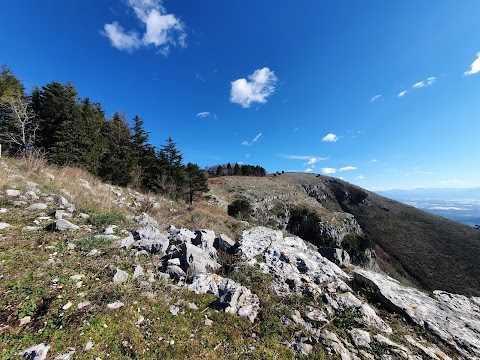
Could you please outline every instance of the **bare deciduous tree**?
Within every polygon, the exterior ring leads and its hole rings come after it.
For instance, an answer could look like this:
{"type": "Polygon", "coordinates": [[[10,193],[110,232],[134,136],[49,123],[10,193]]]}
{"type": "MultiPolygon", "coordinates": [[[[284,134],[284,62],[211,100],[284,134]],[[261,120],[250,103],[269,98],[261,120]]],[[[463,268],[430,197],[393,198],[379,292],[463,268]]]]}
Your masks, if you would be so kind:
{"type": "Polygon", "coordinates": [[[5,144],[10,148],[25,151],[32,150],[35,142],[35,138],[40,124],[36,116],[29,106],[27,100],[19,96],[9,96],[2,98],[1,106],[3,111],[3,115],[0,119],[0,141],[5,144]]]}

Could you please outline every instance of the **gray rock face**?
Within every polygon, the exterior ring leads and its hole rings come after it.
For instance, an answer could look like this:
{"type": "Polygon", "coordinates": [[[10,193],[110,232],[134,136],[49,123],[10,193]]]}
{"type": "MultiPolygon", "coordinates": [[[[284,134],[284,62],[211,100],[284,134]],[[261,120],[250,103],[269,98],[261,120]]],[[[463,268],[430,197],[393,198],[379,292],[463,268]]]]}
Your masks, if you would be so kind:
{"type": "Polygon", "coordinates": [[[371,340],[370,334],[366,331],[359,329],[354,328],[350,330],[349,329],[348,333],[350,336],[354,345],[357,347],[370,348],[370,344],[371,340]]]}
{"type": "Polygon", "coordinates": [[[53,224],[52,225],[53,230],[60,231],[73,231],[81,229],[77,225],[73,224],[68,221],[63,219],[59,219],[53,224]]]}
{"type": "Polygon", "coordinates": [[[129,234],[128,236],[122,239],[116,241],[113,245],[114,247],[123,248],[128,248],[132,246],[135,242],[134,238],[132,234],[129,234]]]}
{"type": "Polygon", "coordinates": [[[341,247],[341,244],[345,236],[349,234],[363,235],[363,232],[360,226],[354,217],[354,216],[348,213],[340,213],[336,212],[332,214],[334,218],[327,222],[321,222],[317,225],[320,233],[322,237],[326,243],[332,243],[336,246],[341,247]],[[332,223],[339,223],[333,226],[332,223]]]}
{"type": "Polygon", "coordinates": [[[183,228],[179,229],[176,228],[172,226],[168,229],[168,237],[172,243],[181,244],[188,242],[189,243],[194,239],[196,238],[196,234],[191,231],[183,228]]]}
{"type": "Polygon", "coordinates": [[[28,360],[42,360],[46,359],[50,346],[46,345],[43,343],[36,345],[24,350],[18,354],[28,360]]]}
{"type": "Polygon", "coordinates": [[[398,281],[386,276],[366,270],[357,269],[353,272],[355,279],[373,289],[385,308],[403,315],[410,320],[424,327],[448,344],[455,348],[466,358],[480,358],[480,306],[473,300],[461,295],[451,294],[441,291],[436,291],[430,296],[415,289],[402,286],[398,281]]]}
{"type": "Polygon", "coordinates": [[[192,244],[199,247],[209,254],[211,256],[214,258],[218,257],[217,256],[217,252],[215,246],[214,248],[215,234],[212,230],[199,230],[195,231],[195,238],[191,240],[192,244]]]}
{"type": "Polygon", "coordinates": [[[168,247],[169,243],[168,238],[164,235],[160,233],[155,224],[157,222],[153,219],[144,217],[142,221],[146,225],[141,228],[136,230],[132,233],[134,241],[133,247],[138,250],[144,250],[152,254],[157,254],[164,255],[168,247]]]}
{"type": "Polygon", "coordinates": [[[214,271],[220,268],[220,264],[219,264],[206,252],[201,248],[187,242],[183,244],[182,249],[182,254],[181,261],[183,270],[188,274],[193,274],[214,271]]]}
{"type": "Polygon", "coordinates": [[[349,254],[344,250],[339,248],[320,248],[319,250],[320,254],[337,265],[343,268],[347,267],[351,265],[350,258],[349,254]]]}
{"type": "Polygon", "coordinates": [[[217,297],[218,305],[225,308],[224,311],[228,313],[235,314],[249,319],[253,323],[258,314],[260,307],[260,302],[257,295],[253,294],[249,289],[229,279],[223,278],[215,274],[203,273],[194,276],[192,282],[188,287],[189,290],[199,294],[210,293],[217,297]]]}

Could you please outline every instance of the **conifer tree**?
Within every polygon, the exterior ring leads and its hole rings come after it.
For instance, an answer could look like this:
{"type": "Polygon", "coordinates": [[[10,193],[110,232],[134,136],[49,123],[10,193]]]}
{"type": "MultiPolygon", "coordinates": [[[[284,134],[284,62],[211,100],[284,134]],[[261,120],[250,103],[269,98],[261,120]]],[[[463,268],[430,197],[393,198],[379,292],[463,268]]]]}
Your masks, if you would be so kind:
{"type": "Polygon", "coordinates": [[[105,180],[118,185],[126,186],[131,181],[131,173],[133,165],[133,160],[131,152],[130,142],[131,136],[130,129],[126,121],[124,116],[116,112],[111,120],[107,121],[102,132],[106,142],[106,151],[101,164],[99,175],[105,180]]]}
{"type": "Polygon", "coordinates": [[[184,188],[186,180],[186,174],[184,165],[182,163],[183,157],[170,136],[167,140],[167,144],[162,147],[158,155],[161,177],[161,187],[163,191],[175,198],[177,198],[183,195],[184,188]]]}
{"type": "Polygon", "coordinates": [[[20,80],[15,76],[11,69],[9,69],[6,65],[2,65],[0,72],[0,102],[2,102],[2,98],[6,98],[11,96],[16,97],[24,97],[24,87],[20,80]]]}
{"type": "Polygon", "coordinates": [[[188,163],[186,167],[187,181],[187,187],[188,199],[191,206],[193,203],[194,197],[198,196],[199,194],[204,193],[209,191],[208,186],[207,179],[204,172],[200,169],[198,165],[192,163],[188,163]]]}

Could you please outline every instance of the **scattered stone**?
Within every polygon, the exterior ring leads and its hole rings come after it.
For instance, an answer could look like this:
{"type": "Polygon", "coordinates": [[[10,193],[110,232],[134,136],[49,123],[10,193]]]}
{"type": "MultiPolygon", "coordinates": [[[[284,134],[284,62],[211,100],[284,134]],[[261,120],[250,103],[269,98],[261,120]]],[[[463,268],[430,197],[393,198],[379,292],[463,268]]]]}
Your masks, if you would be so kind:
{"type": "Polygon", "coordinates": [[[165,274],[167,274],[171,277],[178,280],[179,279],[188,277],[187,276],[187,275],[183,270],[182,268],[176,265],[168,265],[165,271],[165,274]]]}
{"type": "Polygon", "coordinates": [[[67,250],[72,251],[70,250],[74,250],[76,249],[76,245],[74,243],[70,242],[68,242],[67,245],[67,250]]]}
{"type": "Polygon", "coordinates": [[[198,310],[199,309],[197,305],[194,303],[189,303],[188,305],[189,309],[196,310],[198,310]]]}
{"type": "Polygon", "coordinates": [[[83,219],[87,219],[91,216],[89,214],[83,213],[79,213],[78,216],[79,218],[83,219]]]}
{"type": "Polygon", "coordinates": [[[58,219],[56,222],[48,226],[48,230],[65,231],[75,231],[80,229],[78,225],[73,224],[66,220],[62,219],[58,219]]]}
{"type": "Polygon", "coordinates": [[[0,213],[6,213],[7,211],[7,209],[5,208],[0,208],[0,213]]]}
{"type": "Polygon", "coordinates": [[[58,355],[59,356],[55,357],[55,360],[68,360],[72,359],[72,358],[76,351],[74,348],[70,348],[70,352],[64,354],[58,355]]]}
{"type": "Polygon", "coordinates": [[[0,222],[0,230],[2,230],[8,227],[10,227],[10,224],[2,222],[0,222]]]}
{"type": "Polygon", "coordinates": [[[26,226],[21,229],[24,231],[37,231],[41,229],[41,227],[37,226],[26,226]]]}
{"type": "Polygon", "coordinates": [[[123,239],[117,240],[113,245],[114,247],[121,248],[130,248],[135,242],[135,241],[132,234],[129,235],[123,239]]]}
{"type": "Polygon", "coordinates": [[[38,185],[37,183],[28,181],[26,183],[27,188],[30,189],[35,190],[38,185]]]}
{"type": "Polygon", "coordinates": [[[144,276],[144,271],[142,266],[140,265],[134,265],[134,269],[133,278],[134,279],[144,276]]]}
{"type": "Polygon", "coordinates": [[[253,323],[258,314],[260,307],[260,302],[256,294],[254,294],[247,288],[230,279],[223,278],[215,274],[203,273],[194,275],[192,282],[188,287],[189,290],[199,294],[210,293],[217,297],[216,304],[226,312],[248,318],[253,323]]]}
{"type": "Polygon", "coordinates": [[[353,344],[357,347],[370,348],[370,344],[371,340],[370,334],[366,331],[359,329],[354,328],[349,330],[348,331],[348,335],[349,334],[352,340],[353,344]]]}
{"type": "Polygon", "coordinates": [[[93,347],[94,346],[92,341],[90,341],[92,340],[88,341],[84,349],[85,352],[91,350],[93,347]]]}
{"type": "Polygon", "coordinates": [[[116,225],[110,225],[104,230],[104,234],[107,235],[113,235],[115,231],[116,227],[117,228],[119,227],[116,225]]]}
{"type": "Polygon", "coordinates": [[[39,197],[36,193],[36,192],[32,190],[28,190],[30,191],[25,192],[24,196],[28,199],[33,200],[38,200],[39,198],[39,197]]]}
{"type": "Polygon", "coordinates": [[[205,322],[204,322],[206,326],[211,326],[213,325],[213,321],[210,319],[209,319],[207,315],[203,316],[205,317],[205,322]]]}
{"type": "Polygon", "coordinates": [[[129,276],[127,272],[124,271],[117,268],[116,271],[116,272],[112,279],[113,283],[117,284],[122,283],[127,281],[129,276]]]}
{"type": "Polygon", "coordinates": [[[21,319],[20,320],[20,326],[21,326],[25,325],[31,322],[31,316],[26,316],[21,319]]]}
{"type": "Polygon", "coordinates": [[[294,344],[294,348],[296,352],[302,355],[307,356],[313,351],[313,345],[309,339],[304,337],[297,337],[294,344]]]}
{"type": "Polygon", "coordinates": [[[100,251],[97,249],[95,248],[93,249],[85,255],[88,257],[91,257],[96,256],[100,254],[100,251]]]}
{"type": "Polygon", "coordinates": [[[77,281],[82,279],[86,277],[85,276],[84,274],[76,274],[78,275],[74,275],[70,276],[70,279],[74,281],[77,281]]]}
{"type": "Polygon", "coordinates": [[[72,302],[71,303],[70,301],[66,303],[62,308],[63,310],[67,310],[73,305],[72,302]]]}
{"type": "Polygon", "coordinates": [[[18,355],[22,356],[27,360],[42,360],[46,359],[47,354],[50,348],[50,346],[43,343],[36,345],[29,348],[17,354],[18,355]]]}
{"type": "Polygon", "coordinates": [[[220,264],[219,264],[205,251],[203,249],[186,242],[182,246],[182,257],[181,261],[183,270],[192,274],[201,273],[205,273],[211,271],[215,271],[220,268],[220,264]]]}
{"type": "Polygon", "coordinates": [[[179,314],[180,309],[179,307],[175,305],[171,305],[169,309],[170,313],[175,316],[179,314]]]}
{"type": "Polygon", "coordinates": [[[80,186],[81,186],[89,190],[93,190],[92,189],[90,185],[89,182],[83,179],[80,179],[79,182],[80,186]]]}
{"type": "Polygon", "coordinates": [[[87,302],[80,302],[77,306],[78,309],[83,309],[81,308],[87,307],[91,305],[91,302],[89,301],[85,301],[87,302]]]}
{"type": "Polygon", "coordinates": [[[72,196],[70,192],[68,190],[64,189],[60,189],[60,193],[70,198],[72,198],[72,196]]]}
{"type": "Polygon", "coordinates": [[[48,206],[46,203],[35,203],[28,206],[26,210],[31,211],[46,210],[48,206]]]}
{"type": "Polygon", "coordinates": [[[50,173],[46,173],[45,175],[47,179],[51,180],[51,181],[55,180],[55,176],[54,175],[50,173]]]}
{"type": "Polygon", "coordinates": [[[121,301],[117,301],[112,303],[107,304],[107,307],[110,309],[118,309],[124,306],[124,303],[120,302],[121,301]]]}
{"type": "Polygon", "coordinates": [[[4,195],[11,197],[16,197],[20,196],[21,192],[18,190],[12,189],[8,189],[4,191],[4,195]]]}

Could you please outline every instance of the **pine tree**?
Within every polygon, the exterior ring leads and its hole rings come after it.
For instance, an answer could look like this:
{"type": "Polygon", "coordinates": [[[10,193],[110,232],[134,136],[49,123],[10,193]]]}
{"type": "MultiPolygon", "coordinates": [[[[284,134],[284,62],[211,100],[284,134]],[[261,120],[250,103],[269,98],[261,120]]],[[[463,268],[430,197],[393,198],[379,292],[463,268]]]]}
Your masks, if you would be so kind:
{"type": "Polygon", "coordinates": [[[2,65],[0,73],[0,102],[2,102],[2,98],[11,97],[9,96],[18,97],[24,97],[24,87],[22,83],[6,65],[2,65]]]}
{"type": "Polygon", "coordinates": [[[161,175],[161,187],[164,192],[175,198],[182,197],[186,181],[186,174],[184,165],[182,163],[183,159],[182,155],[171,138],[167,138],[167,144],[163,146],[159,152],[158,156],[161,175]]]}
{"type": "Polygon", "coordinates": [[[234,176],[238,176],[242,175],[241,168],[238,163],[235,163],[233,170],[233,174],[234,176]]]}
{"type": "Polygon", "coordinates": [[[204,172],[200,169],[198,165],[190,163],[188,163],[186,167],[187,178],[188,196],[189,202],[191,206],[193,203],[194,197],[198,196],[199,194],[204,193],[209,191],[208,186],[207,179],[204,172]]]}
{"type": "Polygon", "coordinates": [[[133,166],[133,161],[130,144],[131,136],[130,129],[125,119],[125,117],[117,112],[114,115],[112,119],[107,121],[102,132],[106,140],[106,151],[101,164],[99,175],[105,180],[118,185],[126,186],[131,181],[131,173],[133,166]]]}

